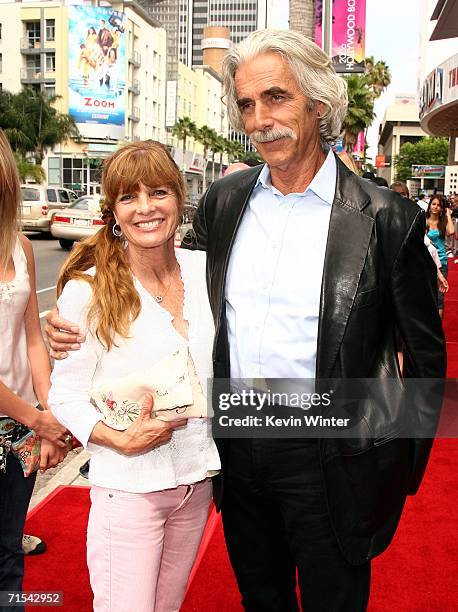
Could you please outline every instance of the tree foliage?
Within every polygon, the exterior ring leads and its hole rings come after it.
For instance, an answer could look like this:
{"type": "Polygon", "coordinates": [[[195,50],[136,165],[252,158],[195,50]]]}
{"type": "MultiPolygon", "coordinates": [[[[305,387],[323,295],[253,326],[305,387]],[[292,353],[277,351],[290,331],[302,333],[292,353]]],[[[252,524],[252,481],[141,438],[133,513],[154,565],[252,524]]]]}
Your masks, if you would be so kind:
{"type": "Polygon", "coordinates": [[[78,141],[80,136],[75,123],[71,116],[67,114],[60,113],[53,105],[60,96],[49,96],[42,92],[27,88],[20,92],[15,94],[4,90],[0,92],[0,126],[5,132],[14,151],[20,154],[25,158],[28,154],[33,156],[37,164],[41,164],[48,149],[71,138],[78,141]]]}
{"type": "Polygon", "coordinates": [[[412,165],[427,165],[446,164],[448,157],[448,139],[442,138],[424,137],[416,143],[405,142],[401,147],[399,155],[395,157],[396,179],[404,182],[412,177],[412,173],[411,169],[412,165]]]}
{"type": "Polygon", "coordinates": [[[43,183],[46,179],[46,174],[42,166],[31,162],[23,157],[23,155],[18,152],[14,153],[17,168],[20,180],[23,184],[27,179],[31,179],[37,183],[43,183]]]}
{"type": "Polygon", "coordinates": [[[178,119],[172,128],[172,134],[179,140],[177,141],[182,141],[183,163],[185,163],[185,157],[187,140],[195,136],[197,129],[196,124],[187,116],[178,119]]]}
{"type": "Polygon", "coordinates": [[[387,64],[383,61],[375,61],[373,56],[370,56],[365,59],[365,72],[362,74],[353,74],[345,77],[347,83],[348,95],[348,108],[346,116],[343,123],[344,141],[345,149],[351,153],[361,131],[365,131],[365,139],[367,135],[367,130],[375,119],[374,102],[391,83],[391,73],[387,64]]]}
{"type": "Polygon", "coordinates": [[[364,75],[355,74],[346,77],[348,96],[348,107],[346,115],[342,125],[344,136],[344,143],[346,151],[351,153],[357,141],[358,134],[370,126],[375,117],[374,106],[374,95],[367,83],[364,75]]]}

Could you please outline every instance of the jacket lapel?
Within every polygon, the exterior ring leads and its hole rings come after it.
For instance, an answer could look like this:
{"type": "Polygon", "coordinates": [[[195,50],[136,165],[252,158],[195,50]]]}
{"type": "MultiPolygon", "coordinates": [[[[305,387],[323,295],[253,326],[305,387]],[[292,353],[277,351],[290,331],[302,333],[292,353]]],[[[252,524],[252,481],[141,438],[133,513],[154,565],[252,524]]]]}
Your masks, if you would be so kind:
{"type": "Polygon", "coordinates": [[[245,176],[223,195],[222,210],[218,220],[217,240],[215,242],[215,251],[209,284],[211,303],[217,307],[217,328],[219,325],[223,309],[226,273],[229,259],[233,244],[244,212],[257,179],[262,169],[262,165],[255,168],[245,176]]]}
{"type": "Polygon", "coordinates": [[[317,352],[316,377],[321,378],[330,377],[340,347],[357,290],[372,233],[374,220],[362,212],[370,200],[359,184],[359,179],[337,158],[337,173],[336,192],[332,207],[325,258],[321,291],[317,352]]]}

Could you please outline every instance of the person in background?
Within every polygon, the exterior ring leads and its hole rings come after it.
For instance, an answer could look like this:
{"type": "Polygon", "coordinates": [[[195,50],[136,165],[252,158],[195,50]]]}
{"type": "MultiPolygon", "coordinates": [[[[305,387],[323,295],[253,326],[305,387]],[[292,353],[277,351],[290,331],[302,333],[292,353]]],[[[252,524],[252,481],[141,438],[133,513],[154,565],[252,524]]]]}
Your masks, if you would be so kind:
{"type": "Polygon", "coordinates": [[[410,199],[410,193],[406,183],[405,183],[401,181],[395,181],[390,185],[390,189],[396,192],[401,194],[404,198],[410,199]]]}
{"type": "Polygon", "coordinates": [[[425,198],[425,194],[424,193],[420,193],[417,200],[417,204],[426,212],[428,207],[428,202],[425,198]]]}
{"type": "MultiPolygon", "coordinates": [[[[103,416],[91,401],[94,388],[135,375],[144,385],[148,385],[148,368],[180,350],[189,351],[203,393],[212,371],[211,355],[214,326],[205,285],[205,253],[174,249],[175,232],[181,218],[185,199],[185,188],[182,175],[165,147],[154,141],[127,144],[105,161],[102,177],[104,197],[102,209],[106,224],[96,235],[81,243],[72,253],[62,269],[58,284],[60,314],[87,334],[80,350],[55,363],[49,400],[53,412],[91,452],[89,476],[92,486],[87,541],[87,559],[96,612],[179,612],[208,515],[212,486],[210,477],[218,473],[220,465],[217,449],[208,431],[208,421],[202,418],[167,422],[151,417],[152,399],[145,399],[140,416],[127,428],[114,429],[103,422],[103,416]]],[[[69,328],[68,321],[57,320],[58,328],[69,328]]],[[[106,403],[110,410],[115,409],[108,393],[106,403]]]]}
{"type": "MultiPolygon", "coordinates": [[[[442,293],[447,293],[449,287],[446,279],[443,275],[441,271],[441,263],[436,249],[429,238],[425,234],[424,241],[427,248],[437,268],[438,284],[439,291],[442,293]]],[[[391,184],[390,189],[400,194],[407,199],[410,200],[410,195],[408,187],[405,183],[400,181],[396,181],[391,184]]]]}
{"type": "MultiPolygon", "coordinates": [[[[448,276],[448,261],[446,249],[446,237],[454,234],[454,228],[450,209],[445,207],[444,199],[442,195],[436,194],[430,200],[426,213],[427,235],[436,249],[440,258],[441,266],[440,272],[446,280],[448,276]]],[[[444,307],[444,293],[438,290],[438,307],[441,318],[443,317],[444,307]]]]}
{"type": "MultiPolygon", "coordinates": [[[[41,334],[35,286],[35,272],[32,246],[26,237],[19,233],[18,228],[21,201],[19,180],[13,155],[5,134],[0,130],[0,375],[0,591],[21,591],[24,570],[23,531],[27,510],[36,478],[36,472],[25,478],[20,461],[12,452],[12,445],[34,430],[42,438],[40,462],[41,471],[58,464],[66,455],[66,428],[61,425],[47,408],[51,369],[48,354],[41,334]],[[45,410],[36,410],[39,403],[45,410]]],[[[0,611],[11,610],[0,605],[0,611]]]]}
{"type": "Polygon", "coordinates": [[[245,170],[250,168],[250,166],[242,162],[234,162],[229,165],[226,169],[223,174],[223,176],[226,176],[234,172],[245,170]]]}

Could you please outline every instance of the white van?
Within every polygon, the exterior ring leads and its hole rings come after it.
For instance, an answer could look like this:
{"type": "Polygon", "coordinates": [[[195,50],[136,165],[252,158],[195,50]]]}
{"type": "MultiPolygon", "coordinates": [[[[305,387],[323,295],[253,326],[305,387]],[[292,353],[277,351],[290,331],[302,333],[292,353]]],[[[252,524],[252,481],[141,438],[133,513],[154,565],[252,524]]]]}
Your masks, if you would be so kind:
{"type": "Polygon", "coordinates": [[[30,230],[44,232],[46,233],[50,232],[50,223],[53,212],[67,207],[77,198],[76,193],[66,188],[54,187],[49,187],[45,185],[31,184],[22,184],[21,189],[22,203],[21,228],[24,230],[30,230]]]}

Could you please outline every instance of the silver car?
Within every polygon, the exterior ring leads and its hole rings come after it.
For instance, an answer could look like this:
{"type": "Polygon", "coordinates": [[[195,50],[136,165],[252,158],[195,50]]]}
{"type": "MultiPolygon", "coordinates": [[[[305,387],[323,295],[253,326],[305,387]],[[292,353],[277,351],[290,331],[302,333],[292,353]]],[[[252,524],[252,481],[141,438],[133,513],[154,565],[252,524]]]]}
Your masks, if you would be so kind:
{"type": "Polygon", "coordinates": [[[95,196],[82,196],[65,209],[60,211],[55,211],[52,216],[50,230],[52,235],[58,239],[61,247],[66,250],[70,250],[74,243],[95,234],[104,225],[101,214],[99,197],[95,196]]]}

